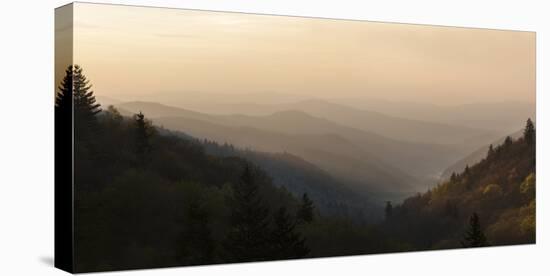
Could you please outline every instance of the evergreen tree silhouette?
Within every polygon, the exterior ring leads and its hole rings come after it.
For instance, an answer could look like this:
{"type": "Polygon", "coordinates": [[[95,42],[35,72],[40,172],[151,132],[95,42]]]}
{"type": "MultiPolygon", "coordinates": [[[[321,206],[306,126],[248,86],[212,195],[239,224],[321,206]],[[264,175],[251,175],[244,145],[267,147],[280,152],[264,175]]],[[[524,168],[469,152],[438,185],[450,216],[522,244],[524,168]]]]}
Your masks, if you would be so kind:
{"type": "Polygon", "coordinates": [[[97,120],[96,115],[101,111],[100,104],[97,103],[89,82],[83,73],[83,69],[78,65],[74,65],[72,68],[72,87],[74,115],[75,135],[77,137],[84,138],[88,138],[89,135],[97,130],[97,120]]]}
{"type": "Polygon", "coordinates": [[[74,164],[73,153],[73,145],[72,94],[72,67],[68,67],[65,71],[65,76],[59,85],[55,97],[54,119],[55,123],[54,127],[55,131],[55,171],[54,175],[55,179],[55,185],[54,189],[55,199],[55,248],[56,264],[70,264],[73,257],[66,253],[72,251],[73,237],[72,235],[74,202],[73,191],[73,177],[71,173],[65,169],[74,164]]]}
{"type": "Polygon", "coordinates": [[[504,141],[503,146],[507,147],[511,145],[513,142],[512,138],[509,136],[507,136],[504,141]]]}
{"type": "Polygon", "coordinates": [[[225,241],[224,246],[228,253],[230,261],[258,261],[267,260],[270,254],[269,247],[269,230],[270,220],[268,208],[264,205],[263,200],[259,194],[259,186],[256,182],[254,175],[254,170],[250,164],[246,163],[240,180],[233,184],[232,196],[229,200],[229,205],[231,209],[231,215],[230,220],[231,228],[225,241]]]}
{"type": "Polygon", "coordinates": [[[458,176],[457,176],[456,172],[454,172],[451,174],[450,181],[452,182],[456,182],[458,176]]]}
{"type": "MultiPolygon", "coordinates": [[[[71,136],[71,141],[66,141],[71,143],[74,134],[74,147],[75,155],[92,159],[100,159],[106,154],[99,149],[97,135],[99,132],[99,125],[96,116],[101,110],[100,106],[96,101],[90,84],[79,65],[70,65],[66,68],[64,77],[58,88],[55,103],[56,123],[66,125],[63,127],[69,129],[70,134],[63,134],[71,136]]],[[[80,166],[80,162],[75,162],[75,166],[80,166]]],[[[89,177],[88,180],[93,181],[89,177]]]]}
{"type": "Polygon", "coordinates": [[[124,119],[120,112],[112,105],[109,105],[106,112],[105,111],[105,116],[107,119],[105,124],[106,124],[109,129],[115,129],[119,127],[122,123],[124,119]]]}
{"type": "Polygon", "coordinates": [[[134,115],[135,125],[135,148],[137,160],[139,165],[145,164],[149,159],[149,154],[151,150],[150,138],[152,134],[153,129],[149,122],[145,119],[145,115],[141,112],[134,115]]]}
{"type": "Polygon", "coordinates": [[[487,158],[489,159],[490,158],[494,155],[495,152],[492,144],[490,144],[487,154],[487,158]]]}
{"type": "Polygon", "coordinates": [[[56,95],[55,106],[56,110],[63,110],[69,114],[72,109],[72,103],[73,81],[73,66],[68,66],[65,71],[65,75],[62,81],[58,87],[58,91],[56,95]]]}
{"type": "Polygon", "coordinates": [[[309,198],[309,196],[305,192],[302,197],[302,201],[299,209],[297,213],[297,218],[299,222],[304,222],[309,223],[313,221],[314,217],[314,208],[313,203],[309,198]]]}
{"type": "Polygon", "coordinates": [[[274,229],[271,235],[270,243],[272,252],[271,257],[275,259],[291,259],[305,257],[310,251],[305,245],[305,239],[300,234],[295,232],[295,226],[296,226],[285,208],[281,207],[274,215],[274,229]]]}
{"type": "Polygon", "coordinates": [[[461,242],[462,246],[466,248],[473,247],[483,247],[489,245],[483,232],[482,231],[478,215],[474,212],[470,217],[469,226],[468,230],[465,232],[463,240],[461,242]]]}
{"type": "Polygon", "coordinates": [[[536,138],[535,127],[531,119],[529,118],[528,118],[523,134],[524,139],[526,143],[531,144],[533,144],[534,143],[536,138]]]}
{"type": "Polygon", "coordinates": [[[385,211],[384,209],[385,213],[385,218],[388,219],[392,217],[393,211],[393,207],[391,201],[387,201],[386,204],[385,211]]]}

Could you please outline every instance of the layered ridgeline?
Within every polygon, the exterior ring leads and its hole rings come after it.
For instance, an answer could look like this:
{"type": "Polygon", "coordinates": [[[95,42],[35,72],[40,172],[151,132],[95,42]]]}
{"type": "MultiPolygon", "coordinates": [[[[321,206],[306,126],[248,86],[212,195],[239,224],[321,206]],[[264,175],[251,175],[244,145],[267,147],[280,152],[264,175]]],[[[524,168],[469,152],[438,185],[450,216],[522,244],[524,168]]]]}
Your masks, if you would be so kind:
{"type": "Polygon", "coordinates": [[[422,121],[439,122],[444,124],[465,126],[477,129],[492,130],[503,133],[511,133],[517,130],[518,126],[522,124],[525,118],[535,118],[536,103],[516,101],[509,101],[448,105],[442,106],[434,104],[406,101],[391,101],[371,98],[367,99],[363,98],[341,98],[330,100],[333,102],[377,112],[381,112],[385,114],[422,121]]]}
{"type": "MultiPolygon", "coordinates": [[[[265,93],[245,93],[230,97],[226,94],[201,91],[194,92],[183,90],[182,91],[165,93],[157,92],[139,98],[144,101],[156,102],[211,114],[229,114],[236,113],[257,116],[266,115],[286,110],[299,110],[318,117],[323,117],[327,119],[360,129],[364,128],[391,138],[413,141],[443,143],[450,143],[454,138],[458,141],[472,137],[472,130],[479,134],[483,131],[492,130],[501,136],[517,130],[518,125],[522,125],[525,118],[535,118],[535,103],[517,101],[485,102],[466,104],[448,102],[448,105],[440,105],[423,102],[391,100],[369,97],[365,97],[364,93],[355,97],[343,97],[337,93],[329,98],[317,98],[273,92],[265,93]]],[[[101,98],[103,104],[120,104],[125,101],[106,99],[101,98]]]]}
{"type": "Polygon", "coordinates": [[[531,243],[535,243],[535,127],[529,119],[522,136],[515,140],[508,136],[502,144],[495,147],[490,146],[484,159],[472,166],[467,166],[461,173],[452,173],[450,179],[427,192],[407,199],[400,205],[393,207],[389,203],[386,209],[386,222],[382,225],[387,234],[403,242],[410,244],[411,248],[420,249],[454,248],[461,245],[471,246],[501,245],[531,243]]]}
{"type": "Polygon", "coordinates": [[[207,153],[218,156],[238,156],[250,161],[263,169],[271,177],[274,184],[278,187],[283,187],[291,193],[298,196],[306,192],[313,201],[321,215],[348,218],[357,223],[371,223],[375,221],[379,221],[382,217],[382,205],[383,201],[372,196],[361,195],[350,189],[348,184],[341,180],[335,178],[315,165],[310,163],[299,157],[288,153],[276,153],[260,152],[247,149],[239,149],[229,144],[225,144],[221,145],[213,141],[203,140],[202,143],[207,153]]]}
{"type": "Polygon", "coordinates": [[[383,201],[374,197],[360,194],[349,188],[349,184],[344,181],[337,179],[318,167],[297,156],[286,152],[278,153],[261,152],[248,149],[242,149],[226,143],[222,144],[206,139],[197,139],[185,133],[166,129],[162,127],[157,129],[161,135],[178,137],[203,148],[206,154],[221,157],[239,157],[249,161],[258,166],[269,176],[273,184],[277,187],[281,187],[297,197],[307,194],[315,204],[319,214],[325,216],[346,218],[360,224],[370,223],[381,220],[383,216],[383,201]]]}
{"type": "MultiPolygon", "coordinates": [[[[307,194],[293,195],[283,187],[277,187],[270,176],[257,164],[242,157],[225,154],[211,155],[215,147],[152,126],[151,122],[141,113],[126,118],[112,107],[101,110],[80,67],[69,67],[56,102],[56,111],[65,116],[71,116],[70,94],[73,93],[75,129],[75,162],[74,166],[75,258],[76,272],[199,264],[286,259],[309,257],[358,254],[398,250],[399,245],[393,245],[373,228],[352,223],[345,215],[325,216],[307,194]]],[[[282,166],[280,170],[288,170],[290,162],[279,163],[269,160],[263,160],[275,166],[282,166]]],[[[310,179],[318,172],[313,166],[310,179]]],[[[332,192],[338,188],[326,187],[332,192]]],[[[327,182],[316,185],[333,185],[327,182]]],[[[254,157],[259,160],[266,157],[254,157]]],[[[309,187],[301,186],[297,190],[309,187]]],[[[309,174],[294,174],[304,176],[309,174]]]]}
{"type": "Polygon", "coordinates": [[[398,194],[410,194],[415,190],[413,184],[417,181],[414,177],[399,169],[390,162],[398,159],[397,154],[402,157],[400,162],[411,156],[413,151],[429,154],[429,151],[422,151],[412,146],[399,143],[378,135],[340,126],[329,121],[313,117],[302,112],[288,112],[277,114],[263,118],[258,118],[238,116],[216,116],[153,103],[134,102],[119,105],[118,108],[135,112],[141,110],[150,114],[154,124],[170,129],[184,132],[194,137],[216,141],[220,143],[228,143],[240,148],[247,148],[264,152],[288,152],[306,160],[334,176],[344,180],[355,191],[364,195],[375,193],[382,194],[392,192],[398,194]],[[385,149],[389,149],[386,155],[381,154],[385,149]]]}
{"type": "MultiPolygon", "coordinates": [[[[239,115],[245,117],[243,119],[268,116],[272,114],[288,111],[300,111],[316,117],[326,119],[341,125],[376,133],[389,138],[412,142],[439,144],[455,144],[493,133],[482,128],[464,127],[459,124],[435,123],[430,120],[418,120],[408,119],[407,114],[389,116],[381,112],[374,112],[370,109],[355,108],[349,105],[339,104],[329,101],[318,99],[310,99],[308,100],[299,100],[295,102],[275,104],[233,103],[218,104],[212,103],[195,104],[187,102],[183,102],[177,105],[188,110],[195,110],[204,113],[238,119],[239,115]]],[[[157,117],[176,116],[182,112],[160,103],[157,107],[150,106],[152,112],[150,116],[157,117]]],[[[107,99],[111,104],[132,110],[140,106],[146,107],[147,102],[121,102],[107,99]]],[[[211,97],[210,102],[221,101],[230,99],[211,97]]],[[[173,101],[166,104],[173,106],[178,103],[173,101]]],[[[154,102],[163,101],[161,97],[154,102]]]]}
{"type": "MultiPolygon", "coordinates": [[[[140,112],[133,113],[111,107],[101,110],[80,67],[69,67],[56,99],[56,113],[70,117],[74,101],[75,139],[75,262],[77,272],[200,264],[304,258],[429,249],[529,243],[535,240],[535,129],[530,120],[521,138],[506,139],[503,144],[489,149],[486,158],[452,177],[432,190],[407,199],[395,207],[387,203],[384,221],[373,219],[385,213],[370,202],[382,198],[369,193],[370,185],[358,194],[356,187],[312,161],[284,151],[268,152],[239,148],[231,144],[219,144],[188,132],[177,132],[190,125],[213,124],[202,118],[161,117],[177,119],[177,127],[157,127],[140,112]]],[[[347,168],[351,173],[364,168],[380,177],[393,172],[382,161],[367,153],[364,159],[337,156],[338,152],[365,154],[360,147],[336,135],[302,135],[309,138],[292,145],[317,152],[319,161],[335,155],[341,160],[360,165],[347,168]],[[343,148],[323,148],[333,144],[343,148]]],[[[292,137],[283,142],[293,143],[300,135],[280,134],[264,130],[223,125],[212,133],[238,135],[247,141],[255,142],[255,131],[260,131],[266,141],[292,137]]],[[[396,170],[394,177],[409,177],[396,170]]],[[[401,187],[385,183],[388,190],[401,187]]],[[[360,181],[365,174],[361,172],[355,178],[360,181]]],[[[344,165],[340,174],[345,175],[344,165]]]]}
{"type": "MultiPolygon", "coordinates": [[[[464,155],[495,139],[490,132],[467,128],[425,123],[389,117],[318,101],[309,101],[292,105],[285,105],[281,107],[296,108],[260,116],[238,115],[212,115],[150,102],[131,102],[118,104],[117,108],[131,112],[144,111],[158,125],[162,125],[170,129],[179,130],[199,138],[205,138],[222,143],[227,142],[236,146],[268,152],[289,152],[310,162],[338,178],[353,184],[353,190],[369,194],[376,193],[382,197],[390,199],[425,189],[428,183],[436,181],[443,170],[464,155]],[[402,136],[401,140],[380,135],[374,130],[395,129],[411,134],[402,136]],[[428,136],[439,136],[436,140],[426,139],[426,142],[414,142],[405,140],[414,136],[416,140],[428,136]],[[434,141],[448,141],[445,143],[438,143],[434,141]]],[[[390,134],[396,136],[397,131],[390,134]]]]}

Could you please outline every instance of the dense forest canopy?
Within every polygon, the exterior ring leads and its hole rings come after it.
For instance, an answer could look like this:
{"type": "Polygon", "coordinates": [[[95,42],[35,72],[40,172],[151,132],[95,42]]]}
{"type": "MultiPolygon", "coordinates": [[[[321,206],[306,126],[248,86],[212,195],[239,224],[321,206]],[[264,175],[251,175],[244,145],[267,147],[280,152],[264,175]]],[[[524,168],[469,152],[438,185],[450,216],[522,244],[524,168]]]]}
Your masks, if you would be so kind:
{"type": "Polygon", "coordinates": [[[502,144],[495,147],[490,146],[486,156],[483,160],[472,166],[467,166],[461,173],[453,173],[449,180],[424,193],[407,199],[401,204],[393,208],[392,216],[386,219],[384,226],[393,236],[397,236],[419,248],[427,249],[434,248],[449,248],[456,247],[456,242],[463,234],[464,222],[475,217],[481,224],[481,229],[486,232],[488,243],[495,245],[502,245],[535,242],[535,137],[535,130],[533,122],[529,119],[524,130],[523,136],[515,141],[508,136],[502,144]]]}
{"type": "Polygon", "coordinates": [[[125,117],[114,107],[100,107],[80,66],[70,66],[57,94],[56,117],[71,116],[71,104],[74,109],[75,153],[75,255],[78,272],[121,269],[271,260],[462,247],[530,243],[535,240],[535,127],[528,119],[523,136],[516,140],[508,139],[502,144],[490,148],[485,159],[452,175],[450,179],[425,193],[408,198],[401,203],[387,202],[385,208],[371,204],[367,198],[352,196],[350,191],[338,185],[339,181],[306,161],[287,153],[266,153],[201,139],[157,126],[142,112],[125,117]]]}

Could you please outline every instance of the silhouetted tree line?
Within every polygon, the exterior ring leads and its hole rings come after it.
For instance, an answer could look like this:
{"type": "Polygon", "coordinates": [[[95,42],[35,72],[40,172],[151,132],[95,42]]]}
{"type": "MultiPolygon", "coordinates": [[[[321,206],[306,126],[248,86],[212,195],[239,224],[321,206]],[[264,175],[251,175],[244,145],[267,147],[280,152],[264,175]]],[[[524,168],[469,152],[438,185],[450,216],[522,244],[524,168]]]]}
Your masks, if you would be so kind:
{"type": "MultiPolygon", "coordinates": [[[[261,166],[276,166],[278,174],[296,175],[308,180],[308,185],[316,185],[316,200],[333,193],[348,199],[353,197],[331,186],[338,183],[328,179],[320,172],[306,174],[294,172],[285,163],[293,157],[288,155],[276,156],[285,162],[275,161],[251,151],[245,154],[228,144],[221,146],[156,127],[141,112],[130,118],[124,117],[112,106],[102,111],[80,66],[69,66],[56,96],[56,122],[74,115],[75,225],[75,255],[78,272],[104,270],[268,260],[347,255],[439,248],[474,247],[535,242],[535,128],[531,119],[527,121],[523,137],[515,141],[508,137],[502,145],[490,147],[485,159],[464,169],[462,173],[453,173],[450,179],[425,193],[410,197],[400,204],[386,203],[386,208],[376,209],[387,218],[382,223],[368,225],[349,219],[361,217],[360,212],[339,201],[324,202],[326,210],[340,210],[329,216],[321,215],[308,192],[297,197],[287,190],[288,185],[275,186],[274,180],[261,166]],[[214,150],[226,153],[210,154],[214,150]]],[[[71,134],[56,129],[56,135],[63,134],[59,141],[72,144],[71,134]]]]}
{"type": "MultiPolygon", "coordinates": [[[[371,200],[352,191],[346,188],[349,184],[340,181],[333,178],[327,173],[300,158],[289,153],[273,153],[261,152],[239,148],[227,143],[220,143],[206,139],[194,139],[204,146],[206,153],[222,157],[237,156],[248,160],[264,169],[272,178],[273,183],[277,186],[283,187],[296,196],[303,196],[303,193],[307,193],[309,199],[315,202],[316,212],[325,217],[345,217],[357,224],[369,224],[380,220],[382,216],[380,212],[383,206],[379,206],[370,202],[371,200]]],[[[193,139],[184,133],[178,132],[173,132],[178,135],[187,139],[193,139]]]]}
{"type": "Polygon", "coordinates": [[[501,145],[489,147],[486,157],[477,164],[469,165],[460,173],[454,172],[447,181],[423,194],[418,194],[407,199],[401,204],[392,208],[388,205],[386,209],[386,220],[383,225],[384,230],[392,237],[417,249],[455,248],[459,245],[465,247],[530,243],[535,242],[535,139],[536,133],[532,120],[528,119],[524,129],[523,136],[516,140],[508,136],[501,145]]]}
{"type": "Polygon", "coordinates": [[[296,198],[283,187],[275,187],[271,178],[260,167],[241,157],[231,156],[220,157],[207,154],[202,144],[193,139],[187,139],[165,130],[159,131],[141,112],[130,118],[124,117],[112,106],[102,111],[80,66],[68,67],[56,98],[56,112],[64,110],[67,117],[74,113],[75,245],[76,272],[107,270],[265,260],[387,252],[394,248],[381,234],[369,227],[355,225],[345,218],[330,218],[319,216],[315,206],[307,193],[303,193],[301,198],[296,198]]]}

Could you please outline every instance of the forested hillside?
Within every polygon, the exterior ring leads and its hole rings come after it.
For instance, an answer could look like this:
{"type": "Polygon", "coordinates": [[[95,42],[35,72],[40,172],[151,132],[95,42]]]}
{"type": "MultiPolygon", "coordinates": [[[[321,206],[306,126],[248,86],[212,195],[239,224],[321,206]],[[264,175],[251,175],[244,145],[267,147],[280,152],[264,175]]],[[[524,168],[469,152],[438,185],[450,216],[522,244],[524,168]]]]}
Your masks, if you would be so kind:
{"type": "Polygon", "coordinates": [[[315,202],[317,209],[322,215],[331,216],[336,216],[348,218],[357,223],[371,223],[380,220],[383,216],[382,210],[383,202],[379,199],[358,194],[349,188],[349,184],[345,183],[341,180],[335,178],[326,172],[314,165],[299,157],[289,153],[273,153],[261,152],[248,149],[239,149],[229,144],[220,145],[214,141],[204,140],[201,142],[205,148],[206,152],[218,156],[239,156],[256,164],[266,171],[272,179],[274,184],[279,187],[283,187],[296,196],[307,193],[311,199],[315,202]]]}
{"type": "Polygon", "coordinates": [[[408,194],[415,190],[409,185],[415,182],[414,178],[391,165],[381,160],[374,155],[365,151],[362,147],[336,134],[331,133],[323,134],[286,134],[249,127],[231,127],[215,124],[207,121],[192,119],[188,119],[184,117],[164,117],[154,119],[155,124],[163,126],[168,129],[180,131],[197,138],[217,141],[221,143],[226,142],[240,148],[250,148],[256,151],[271,152],[289,152],[311,162],[320,168],[334,176],[344,180],[355,192],[365,195],[375,192],[384,192],[393,191],[408,194]]]}
{"type": "Polygon", "coordinates": [[[357,225],[345,217],[323,216],[306,193],[296,198],[283,187],[277,188],[266,172],[249,160],[236,156],[216,156],[206,153],[205,146],[195,140],[164,132],[152,126],[142,113],[135,114],[132,118],[124,117],[112,106],[104,110],[96,101],[81,68],[67,68],[67,75],[60,87],[56,101],[56,119],[71,115],[71,94],[73,95],[75,128],[74,194],[76,271],[81,272],[104,270],[283,259],[356,254],[387,251],[395,247],[371,227],[357,225]]]}
{"type": "Polygon", "coordinates": [[[466,156],[462,158],[453,164],[443,171],[440,178],[444,180],[448,179],[452,174],[454,172],[463,171],[466,166],[475,164],[479,162],[485,158],[488,150],[491,145],[496,145],[501,144],[509,137],[513,139],[518,139],[523,135],[523,131],[520,130],[494,141],[493,143],[484,145],[478,149],[466,156]]]}
{"type": "Polygon", "coordinates": [[[474,245],[478,246],[535,243],[535,155],[536,151],[535,130],[533,123],[529,119],[522,137],[514,140],[508,136],[500,146],[490,146],[485,158],[477,164],[466,168],[461,172],[452,174],[450,179],[425,193],[407,199],[400,205],[392,207],[389,203],[386,210],[386,221],[382,227],[389,235],[409,244],[416,249],[454,248],[460,245],[461,240],[466,246],[471,245],[464,235],[474,228],[478,238],[483,237],[484,242],[474,245]],[[469,219],[472,225],[466,227],[469,219]]]}
{"type": "MultiPolygon", "coordinates": [[[[307,160],[324,160],[323,165],[319,162],[315,164],[341,177],[368,183],[376,189],[411,192],[410,186],[415,186],[415,178],[431,180],[450,164],[472,151],[500,136],[479,130],[434,124],[417,124],[417,122],[401,119],[392,120],[379,118],[370,113],[357,111],[336,105],[325,104],[321,101],[308,101],[308,102],[281,106],[282,110],[262,116],[253,116],[241,114],[223,115],[211,115],[151,102],[126,102],[116,107],[134,112],[142,111],[150,115],[154,123],[171,129],[184,131],[194,136],[215,139],[220,143],[227,142],[240,147],[248,147],[273,152],[286,150],[307,160]],[[346,168],[360,166],[363,168],[352,171],[334,168],[343,163],[346,168]],[[435,140],[426,139],[418,141],[422,136],[441,137],[435,140]],[[386,135],[389,129],[396,130],[399,134],[386,135]],[[409,141],[414,135],[416,142],[409,141]],[[401,182],[399,187],[394,182],[401,182]]],[[[239,108],[233,112],[241,112],[239,108]]]]}
{"type": "MultiPolygon", "coordinates": [[[[535,127],[529,119],[521,137],[517,139],[508,138],[500,145],[490,147],[485,158],[478,163],[452,175],[450,179],[425,193],[408,198],[395,206],[388,201],[384,212],[375,202],[385,200],[351,190],[345,181],[294,155],[286,152],[270,153],[238,148],[230,144],[220,144],[154,125],[142,112],[124,117],[114,106],[104,107],[96,101],[90,85],[79,66],[70,66],[56,96],[56,125],[74,114],[74,231],[76,272],[205,264],[304,258],[433,249],[531,243],[535,242],[535,127]]],[[[57,141],[72,142],[69,134],[57,141]]]]}

